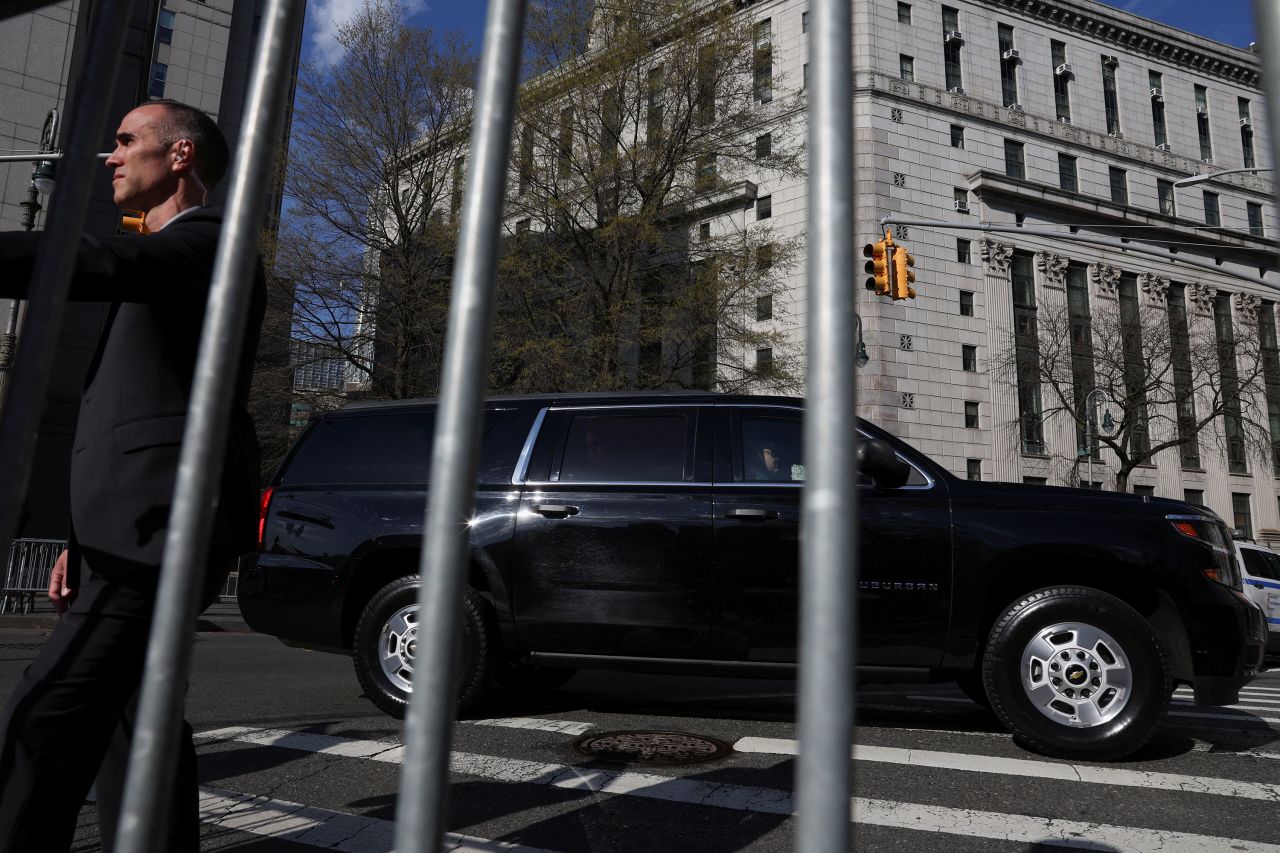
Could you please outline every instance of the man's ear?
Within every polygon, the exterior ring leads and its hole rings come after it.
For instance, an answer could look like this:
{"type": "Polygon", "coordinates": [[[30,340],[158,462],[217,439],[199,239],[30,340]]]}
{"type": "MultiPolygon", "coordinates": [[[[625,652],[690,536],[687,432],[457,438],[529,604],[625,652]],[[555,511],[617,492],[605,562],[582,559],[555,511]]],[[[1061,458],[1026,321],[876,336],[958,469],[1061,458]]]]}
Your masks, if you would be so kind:
{"type": "Polygon", "coordinates": [[[189,168],[193,168],[194,147],[191,141],[187,139],[181,139],[176,144],[176,150],[174,154],[174,161],[175,165],[181,165],[189,168]]]}

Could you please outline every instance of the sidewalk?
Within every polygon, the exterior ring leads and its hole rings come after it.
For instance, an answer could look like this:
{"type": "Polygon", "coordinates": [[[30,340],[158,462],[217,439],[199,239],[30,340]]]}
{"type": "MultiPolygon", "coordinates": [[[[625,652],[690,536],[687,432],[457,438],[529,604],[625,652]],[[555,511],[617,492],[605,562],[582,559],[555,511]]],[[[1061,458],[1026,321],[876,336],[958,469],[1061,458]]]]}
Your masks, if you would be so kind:
{"type": "MultiPolygon", "coordinates": [[[[197,632],[216,632],[249,633],[250,630],[241,617],[237,602],[233,599],[215,602],[201,615],[197,624],[197,632]]],[[[0,614],[0,630],[9,629],[51,630],[56,623],[57,615],[47,603],[42,607],[38,601],[37,606],[33,612],[26,614],[0,614]]]]}

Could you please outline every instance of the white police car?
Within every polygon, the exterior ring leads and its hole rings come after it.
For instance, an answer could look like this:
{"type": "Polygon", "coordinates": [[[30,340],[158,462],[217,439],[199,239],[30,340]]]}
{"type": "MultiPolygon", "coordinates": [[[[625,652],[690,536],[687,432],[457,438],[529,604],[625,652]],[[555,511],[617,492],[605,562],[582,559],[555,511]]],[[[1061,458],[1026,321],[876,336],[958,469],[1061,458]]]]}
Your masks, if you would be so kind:
{"type": "Polygon", "coordinates": [[[1240,565],[1244,590],[1251,600],[1263,610],[1269,631],[1268,653],[1273,655],[1280,654],[1280,554],[1248,540],[1236,540],[1237,561],[1240,565]]]}

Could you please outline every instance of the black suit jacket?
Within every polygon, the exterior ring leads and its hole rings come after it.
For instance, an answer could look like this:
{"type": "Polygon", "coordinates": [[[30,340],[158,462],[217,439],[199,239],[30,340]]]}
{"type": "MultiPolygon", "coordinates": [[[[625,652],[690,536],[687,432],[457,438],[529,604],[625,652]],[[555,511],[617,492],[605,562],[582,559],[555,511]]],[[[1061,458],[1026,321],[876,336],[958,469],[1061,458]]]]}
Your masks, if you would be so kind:
{"type": "MultiPolygon", "coordinates": [[[[72,570],[77,572],[81,556],[97,574],[112,578],[153,576],[161,562],[198,349],[222,217],[220,209],[202,208],[186,214],[155,234],[81,238],[71,289],[72,300],[110,302],[109,314],[86,378],[73,447],[70,478],[72,570]]],[[[239,360],[221,488],[216,504],[211,553],[220,559],[252,549],[255,544],[258,466],[257,441],[246,404],[265,303],[264,275],[258,263],[245,338],[239,360]]],[[[25,298],[39,233],[0,233],[0,297],[25,298]]]]}

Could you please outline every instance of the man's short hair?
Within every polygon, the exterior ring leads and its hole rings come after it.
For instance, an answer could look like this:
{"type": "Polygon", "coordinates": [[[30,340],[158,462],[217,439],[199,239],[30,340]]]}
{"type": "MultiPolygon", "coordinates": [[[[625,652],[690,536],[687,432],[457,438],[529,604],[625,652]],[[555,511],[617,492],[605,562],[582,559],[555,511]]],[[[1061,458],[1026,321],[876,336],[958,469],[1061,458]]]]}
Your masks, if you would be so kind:
{"type": "Polygon", "coordinates": [[[190,139],[195,145],[194,169],[207,191],[211,191],[223,178],[227,170],[230,158],[228,144],[217,124],[204,112],[187,104],[171,99],[154,99],[139,106],[164,106],[164,115],[159,124],[161,142],[166,147],[182,139],[190,139]]]}

